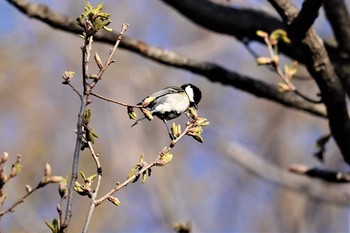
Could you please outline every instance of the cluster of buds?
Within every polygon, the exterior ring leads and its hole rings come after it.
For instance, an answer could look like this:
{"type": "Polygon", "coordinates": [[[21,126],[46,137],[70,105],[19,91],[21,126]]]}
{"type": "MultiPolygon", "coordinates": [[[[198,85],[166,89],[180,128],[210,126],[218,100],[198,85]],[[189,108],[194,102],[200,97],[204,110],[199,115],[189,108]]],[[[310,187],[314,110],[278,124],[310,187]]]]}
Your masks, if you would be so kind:
{"type": "Polygon", "coordinates": [[[92,196],[92,192],[93,194],[91,187],[92,183],[97,176],[97,174],[94,174],[88,177],[83,173],[85,172],[80,171],[80,174],[84,181],[83,185],[82,183],[81,185],[77,180],[75,183],[74,189],[79,195],[84,196],[88,196],[90,199],[92,196]]]}
{"type": "Polygon", "coordinates": [[[10,179],[14,177],[19,174],[22,168],[20,155],[17,156],[17,159],[15,163],[13,164],[12,165],[10,173],[7,175],[5,174],[4,167],[7,161],[9,156],[7,152],[4,152],[0,159],[0,189],[2,189],[5,183],[10,179]]]}
{"type": "Polygon", "coordinates": [[[76,72],[70,71],[65,71],[62,76],[62,77],[64,81],[62,83],[66,85],[70,83],[72,78],[74,77],[75,73],[76,72]]]}
{"type": "Polygon", "coordinates": [[[277,45],[279,41],[283,41],[285,43],[291,43],[291,41],[288,36],[286,31],[282,29],[277,29],[270,33],[270,36],[267,32],[260,30],[259,30],[255,33],[260,37],[265,38],[263,39],[267,40],[270,45],[275,46],[277,45]]]}
{"type": "Polygon", "coordinates": [[[173,122],[171,129],[171,133],[174,139],[178,138],[181,134],[182,130],[181,132],[181,126],[180,124],[176,124],[173,122]]]}
{"type": "Polygon", "coordinates": [[[7,197],[7,195],[3,193],[3,188],[7,181],[12,178],[16,176],[21,170],[22,166],[20,163],[20,155],[18,156],[16,161],[12,166],[10,173],[8,174],[5,173],[4,168],[5,165],[8,160],[9,154],[6,152],[4,152],[2,156],[0,158],[0,206],[2,206],[5,201],[7,197]]]}
{"type": "Polygon", "coordinates": [[[160,159],[156,161],[155,165],[160,167],[165,165],[169,163],[172,160],[173,156],[171,153],[167,152],[163,154],[161,154],[160,159]]]}
{"type": "Polygon", "coordinates": [[[142,154],[138,163],[134,166],[133,167],[129,173],[127,179],[129,179],[133,176],[135,175],[135,179],[131,182],[134,183],[142,176],[142,183],[145,183],[147,176],[151,176],[151,168],[148,169],[144,171],[140,174],[140,172],[143,168],[147,166],[149,164],[145,161],[144,160],[144,155],[142,154]]]}
{"type": "Polygon", "coordinates": [[[95,142],[95,138],[98,138],[98,136],[89,126],[90,121],[92,113],[91,109],[87,109],[84,111],[83,120],[83,127],[84,135],[83,139],[85,139],[86,140],[82,143],[81,150],[83,150],[88,147],[88,142],[91,142],[93,145],[95,142]]]}
{"type": "Polygon", "coordinates": [[[200,118],[194,108],[190,108],[188,112],[188,116],[194,120],[193,122],[189,122],[188,121],[187,126],[191,125],[191,127],[189,127],[186,133],[187,135],[191,136],[196,140],[202,143],[204,142],[204,140],[201,135],[201,134],[203,131],[203,127],[205,127],[209,125],[209,121],[205,118],[200,118]]]}
{"type": "MultiPolygon", "coordinates": [[[[41,188],[51,183],[59,183],[61,187],[59,188],[60,196],[62,192],[62,197],[66,195],[66,191],[66,185],[63,185],[67,183],[66,178],[65,178],[61,176],[53,176],[51,171],[51,167],[50,164],[46,163],[44,171],[44,175],[37,187],[37,188],[41,188]]],[[[27,186],[27,191],[32,189],[30,187],[30,186],[27,186]]]]}
{"type": "Polygon", "coordinates": [[[298,63],[295,61],[288,65],[284,65],[284,71],[280,66],[280,59],[278,49],[278,41],[282,41],[285,43],[291,43],[291,42],[287,35],[287,32],[281,29],[277,29],[269,34],[266,32],[259,30],[257,31],[257,35],[263,38],[269,50],[269,57],[257,57],[256,61],[258,65],[271,65],[281,78],[285,82],[281,83],[282,82],[278,83],[279,89],[280,92],[284,92],[295,91],[296,87],[291,83],[292,77],[296,74],[297,70],[298,63]]]}
{"type": "Polygon", "coordinates": [[[99,4],[95,9],[89,2],[87,2],[83,13],[77,18],[76,19],[78,25],[84,29],[83,37],[88,36],[90,36],[96,33],[101,29],[103,29],[107,31],[112,31],[112,29],[107,27],[111,22],[109,19],[110,14],[102,12],[103,6],[103,4],[99,4]]]}

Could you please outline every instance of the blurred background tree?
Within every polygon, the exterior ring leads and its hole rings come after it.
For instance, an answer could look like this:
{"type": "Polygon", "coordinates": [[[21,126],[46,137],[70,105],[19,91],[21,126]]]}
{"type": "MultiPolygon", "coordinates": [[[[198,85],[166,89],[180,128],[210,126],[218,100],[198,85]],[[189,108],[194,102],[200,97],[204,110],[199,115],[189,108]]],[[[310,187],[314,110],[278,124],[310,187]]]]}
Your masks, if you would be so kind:
{"type": "MultiPolygon", "coordinates": [[[[269,33],[281,27],[289,32],[300,32],[292,27],[286,27],[281,19],[291,22],[279,7],[280,1],[223,1],[192,0],[154,1],[139,1],[121,0],[104,2],[105,10],[111,14],[113,31],[117,32],[123,22],[130,23],[126,38],[117,53],[115,64],[108,69],[103,80],[95,89],[103,95],[130,103],[136,103],[145,96],[164,87],[190,82],[200,87],[204,95],[199,107],[199,114],[212,122],[203,134],[205,144],[200,144],[187,137],[174,150],[174,159],[166,167],[155,170],[144,186],[137,182],[116,194],[123,204],[118,207],[105,203],[96,208],[89,232],[170,232],[174,223],[190,221],[194,232],[347,232],[349,228],[349,184],[334,184],[289,173],[288,169],[293,163],[339,171],[347,171],[350,151],[341,139],[348,141],[348,117],[344,117],[346,95],[350,89],[347,83],[349,50],[348,45],[349,16],[343,0],[325,1],[314,24],[315,30],[325,43],[329,57],[336,71],[334,76],[322,73],[327,60],[320,64],[321,75],[314,69],[303,43],[298,40],[299,33],[292,34],[292,45],[281,44],[281,64],[299,60],[298,72],[293,82],[301,93],[315,99],[320,91],[327,105],[310,103],[291,92],[278,92],[278,75],[265,67],[258,67],[249,49],[262,56],[269,54],[262,39],[255,34],[258,29],[269,33]],[[316,140],[330,132],[329,122],[338,135],[329,141],[323,163],[314,157],[316,140]],[[329,84],[335,95],[328,93],[324,83],[329,84]],[[326,117],[326,110],[333,110],[331,119],[326,117]],[[174,58],[184,58],[181,63],[171,62],[174,58]],[[166,51],[176,52],[172,58],[166,51]],[[341,82],[341,87],[332,84],[341,82]]],[[[50,162],[54,173],[69,177],[75,140],[76,117],[79,101],[71,90],[62,84],[61,74],[66,70],[80,71],[82,41],[74,30],[74,25],[66,28],[31,18],[19,12],[15,5],[26,1],[14,1],[0,2],[1,25],[0,72],[0,150],[9,152],[14,161],[17,154],[22,154],[23,172],[5,188],[9,202],[18,199],[26,184],[35,184],[40,180],[45,163],[50,162]]],[[[133,129],[124,108],[94,98],[92,123],[100,138],[96,146],[104,171],[104,179],[100,190],[101,194],[110,190],[116,182],[124,179],[141,154],[152,160],[169,140],[161,121],[144,122],[133,129]]],[[[39,191],[13,212],[1,218],[1,232],[48,232],[44,222],[56,217],[56,204],[59,200],[56,187],[52,186],[39,191]]],[[[30,4],[40,3],[72,20],[80,14],[85,3],[81,1],[34,1],[30,4]]],[[[75,196],[70,232],[80,231],[89,203],[88,198],[75,196]]],[[[92,174],[97,170],[89,154],[85,152],[81,156],[80,169],[92,174]]],[[[110,45],[96,42],[93,49],[103,56],[107,56],[110,45]]],[[[307,2],[294,1],[298,9],[308,7],[307,2]]],[[[175,120],[184,123],[185,118],[175,120]]],[[[28,16],[37,13],[29,11],[28,16]]],[[[99,1],[91,1],[94,6],[99,1]]]]}

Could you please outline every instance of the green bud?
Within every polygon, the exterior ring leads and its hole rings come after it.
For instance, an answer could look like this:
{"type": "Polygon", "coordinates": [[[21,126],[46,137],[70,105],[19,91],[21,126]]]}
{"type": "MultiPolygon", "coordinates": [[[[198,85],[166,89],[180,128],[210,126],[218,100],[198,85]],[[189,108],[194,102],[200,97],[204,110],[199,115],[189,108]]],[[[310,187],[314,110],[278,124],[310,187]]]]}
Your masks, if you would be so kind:
{"type": "Polygon", "coordinates": [[[133,107],[128,106],[127,108],[127,112],[130,119],[134,120],[138,117],[137,116],[136,112],[135,112],[133,107]]]}
{"type": "Polygon", "coordinates": [[[85,109],[83,116],[83,123],[84,125],[88,125],[90,121],[92,113],[91,109],[85,109]]]}
{"type": "Polygon", "coordinates": [[[142,105],[141,103],[142,107],[146,107],[156,99],[156,97],[150,96],[146,98],[145,98],[142,103],[142,105]]]}
{"type": "Polygon", "coordinates": [[[259,37],[265,38],[268,37],[268,33],[264,31],[260,30],[257,30],[256,33],[259,37]]]}
{"type": "Polygon", "coordinates": [[[75,74],[75,72],[71,71],[65,71],[62,76],[62,77],[64,80],[64,82],[62,83],[66,84],[70,83],[70,82],[72,78],[75,74]]]}
{"type": "Polygon", "coordinates": [[[197,135],[193,135],[192,137],[199,142],[202,143],[204,142],[204,140],[200,134],[195,134],[197,135]]]}
{"type": "Polygon", "coordinates": [[[160,166],[160,167],[165,165],[169,163],[172,160],[173,156],[173,155],[168,152],[169,153],[164,154],[156,163],[156,166],[160,166]]]}
{"type": "Polygon", "coordinates": [[[91,175],[89,178],[88,176],[88,180],[92,181],[90,182],[94,181],[97,176],[97,174],[95,174],[91,175]]]}
{"type": "Polygon", "coordinates": [[[84,172],[83,171],[79,171],[80,174],[84,181],[85,180],[87,179],[87,178],[84,172]]]}
{"type": "Polygon", "coordinates": [[[59,233],[60,231],[60,221],[55,218],[55,220],[54,218],[51,224],[50,222],[46,220],[45,223],[50,229],[52,232],[53,233],[59,233]]]}
{"type": "Polygon", "coordinates": [[[198,118],[196,122],[197,122],[198,125],[204,127],[209,125],[209,121],[205,118],[198,118]]]}
{"type": "Polygon", "coordinates": [[[141,108],[141,110],[144,114],[146,118],[150,121],[153,120],[153,116],[151,112],[148,110],[144,108],[141,108]]]}
{"type": "Polygon", "coordinates": [[[142,183],[143,185],[146,181],[147,176],[147,172],[145,170],[142,174],[142,183]]]}
{"type": "Polygon", "coordinates": [[[137,164],[136,165],[135,164],[129,173],[127,177],[128,180],[130,177],[131,177],[136,173],[140,166],[141,165],[137,164]]]}
{"type": "Polygon", "coordinates": [[[94,74],[90,74],[92,75],[89,75],[89,79],[98,79],[98,75],[94,74]]]}
{"type": "Polygon", "coordinates": [[[17,175],[21,172],[22,168],[22,166],[19,162],[18,160],[17,162],[12,165],[12,168],[10,173],[10,177],[13,177],[17,175]]]}
{"type": "Polygon", "coordinates": [[[191,107],[188,109],[187,116],[192,119],[197,119],[198,117],[198,115],[196,109],[193,107],[191,107]]]}
{"type": "Polygon", "coordinates": [[[85,192],[84,191],[84,189],[82,185],[77,181],[75,181],[74,190],[79,193],[85,192]]]}
{"type": "Polygon", "coordinates": [[[107,199],[114,204],[114,205],[119,206],[121,203],[118,198],[111,196],[110,195],[107,199]]]}
{"type": "Polygon", "coordinates": [[[276,29],[278,30],[274,30],[270,35],[270,41],[275,42],[271,44],[274,44],[272,45],[277,44],[277,41],[280,40],[284,41],[286,43],[291,43],[290,39],[288,38],[287,33],[285,30],[281,29],[276,29]]]}

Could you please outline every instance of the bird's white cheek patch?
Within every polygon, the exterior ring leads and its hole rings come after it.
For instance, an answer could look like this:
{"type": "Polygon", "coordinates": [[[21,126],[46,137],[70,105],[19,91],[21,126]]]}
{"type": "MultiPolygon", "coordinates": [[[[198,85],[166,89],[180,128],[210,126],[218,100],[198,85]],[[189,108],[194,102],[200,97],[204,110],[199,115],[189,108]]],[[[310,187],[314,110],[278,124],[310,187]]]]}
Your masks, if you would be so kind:
{"type": "Polygon", "coordinates": [[[185,89],[185,91],[187,94],[191,102],[194,102],[193,98],[194,94],[193,89],[192,90],[191,86],[187,86],[185,89]]]}

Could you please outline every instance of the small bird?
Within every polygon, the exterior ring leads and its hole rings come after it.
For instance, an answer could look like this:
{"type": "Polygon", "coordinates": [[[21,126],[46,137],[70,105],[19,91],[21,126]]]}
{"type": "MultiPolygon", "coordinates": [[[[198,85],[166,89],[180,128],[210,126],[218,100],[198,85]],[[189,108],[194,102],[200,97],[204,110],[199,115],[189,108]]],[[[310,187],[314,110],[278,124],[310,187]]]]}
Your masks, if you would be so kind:
{"type": "MultiPolygon", "coordinates": [[[[188,110],[189,107],[194,107],[196,108],[202,97],[200,89],[194,85],[189,83],[179,86],[175,86],[167,87],[148,96],[141,101],[138,105],[142,105],[145,102],[150,102],[145,108],[150,111],[153,116],[156,116],[163,121],[166,126],[171,139],[173,139],[167,124],[167,120],[175,119],[188,110]]],[[[142,116],[130,127],[134,126],[147,117],[142,116]]]]}

